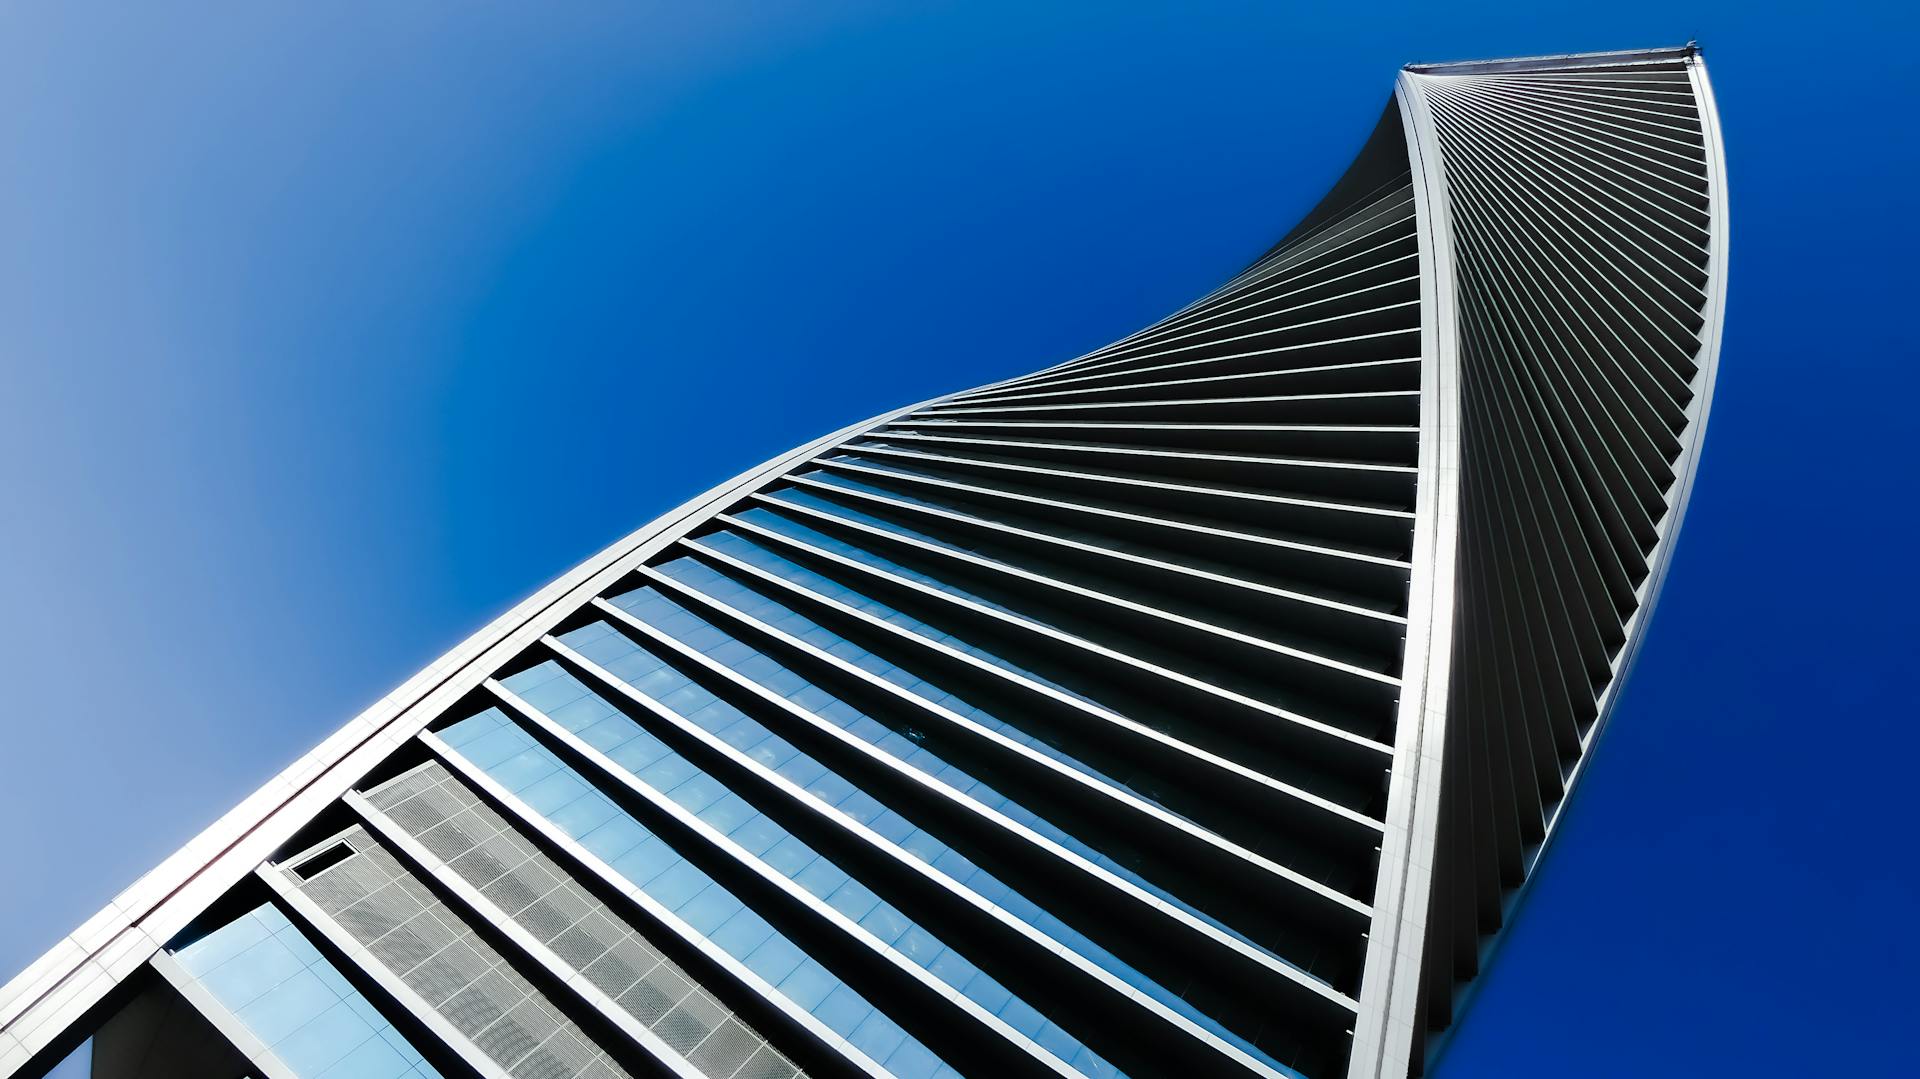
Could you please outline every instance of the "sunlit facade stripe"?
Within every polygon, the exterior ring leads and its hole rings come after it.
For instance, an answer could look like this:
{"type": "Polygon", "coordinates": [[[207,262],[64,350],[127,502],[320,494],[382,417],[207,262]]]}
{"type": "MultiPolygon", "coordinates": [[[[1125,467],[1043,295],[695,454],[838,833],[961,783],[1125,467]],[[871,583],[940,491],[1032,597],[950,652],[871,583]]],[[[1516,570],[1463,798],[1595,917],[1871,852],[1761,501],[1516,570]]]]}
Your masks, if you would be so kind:
{"type": "Polygon", "coordinates": [[[1417,1075],[1450,1026],[1547,843],[1643,635],[1692,483],[1717,357],[1727,239],[1722,156],[1704,66],[1691,48],[1411,67],[1349,171],[1301,224],[1233,280],[1153,326],[1069,362],[899,410],[817,440],[689,502],[554,582],[331,737],[0,990],[0,1076],[37,1075],[91,1035],[95,1076],[338,1079],[888,1076],[1417,1075]]]}

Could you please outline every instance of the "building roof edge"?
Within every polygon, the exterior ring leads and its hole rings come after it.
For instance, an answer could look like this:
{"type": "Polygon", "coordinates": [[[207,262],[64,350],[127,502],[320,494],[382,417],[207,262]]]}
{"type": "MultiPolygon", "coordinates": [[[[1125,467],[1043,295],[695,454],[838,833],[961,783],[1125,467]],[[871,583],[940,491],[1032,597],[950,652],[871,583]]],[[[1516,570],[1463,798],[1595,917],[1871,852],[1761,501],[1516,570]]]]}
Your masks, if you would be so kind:
{"type": "Polygon", "coordinates": [[[1700,55],[1698,43],[1690,41],[1682,46],[1641,49],[1574,53],[1512,58],[1406,64],[1402,70],[1419,74],[1474,74],[1494,72],[1526,72],[1605,67],[1624,67],[1684,60],[1700,55]]]}

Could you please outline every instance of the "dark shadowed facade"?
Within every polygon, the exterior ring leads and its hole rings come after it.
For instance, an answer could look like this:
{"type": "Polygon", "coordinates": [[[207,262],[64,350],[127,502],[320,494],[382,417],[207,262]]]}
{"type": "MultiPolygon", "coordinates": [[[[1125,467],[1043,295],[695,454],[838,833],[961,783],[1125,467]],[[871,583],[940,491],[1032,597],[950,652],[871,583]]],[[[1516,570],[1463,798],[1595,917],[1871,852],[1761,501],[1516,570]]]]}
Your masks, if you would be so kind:
{"type": "Polygon", "coordinates": [[[1214,293],[1124,340],[1037,373],[908,407],[822,438],[687,503],[554,582],[353,721],[90,919],[0,993],[0,1076],[37,1075],[91,1036],[98,1079],[707,1076],[1401,1076],[1418,1072],[1453,1018],[1549,837],[1641,640],[1684,511],[1714,380],[1727,253],[1723,161],[1705,69],[1692,48],[1411,67],[1348,173],[1292,233],[1214,293]]]}

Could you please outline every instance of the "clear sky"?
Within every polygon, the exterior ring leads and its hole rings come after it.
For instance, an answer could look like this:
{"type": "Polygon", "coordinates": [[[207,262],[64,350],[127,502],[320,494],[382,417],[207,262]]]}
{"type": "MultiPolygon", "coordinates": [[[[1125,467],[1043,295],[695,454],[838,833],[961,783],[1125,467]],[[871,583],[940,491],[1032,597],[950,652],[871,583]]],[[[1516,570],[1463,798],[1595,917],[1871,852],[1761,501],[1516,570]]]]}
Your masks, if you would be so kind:
{"type": "Polygon", "coordinates": [[[790,446],[897,404],[1053,363],[1152,321],[1223,279],[1275,239],[1325,190],[1373,124],[1402,62],[1703,42],[1722,109],[1733,202],[1731,293],[1718,395],[1692,510],[1645,653],[1537,885],[1440,1069],[1440,1075],[1892,1074],[1915,1010],[1914,756],[1915,483],[1915,22],[1902,5],[1728,3],[1298,5],[506,4],[344,3],[114,6],[69,1],[0,6],[0,677],[0,981],[339,724],[527,593],[663,509],[790,446]]]}

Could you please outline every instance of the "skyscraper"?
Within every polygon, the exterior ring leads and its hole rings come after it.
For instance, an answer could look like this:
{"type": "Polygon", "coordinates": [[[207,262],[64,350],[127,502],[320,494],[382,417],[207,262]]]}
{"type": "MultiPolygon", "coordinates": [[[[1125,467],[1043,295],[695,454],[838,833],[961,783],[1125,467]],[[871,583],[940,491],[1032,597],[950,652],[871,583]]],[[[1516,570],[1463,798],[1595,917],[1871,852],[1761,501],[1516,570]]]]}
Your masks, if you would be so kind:
{"type": "Polygon", "coordinates": [[[976,1075],[1409,1075],[1450,1021],[1538,857],[1605,721],[1655,600],[1690,487],[1717,358],[1726,248],[1723,166],[1706,71],[1689,48],[1411,67],[1347,174],[1289,235],[1223,287],[1141,332],[1037,373],[906,407],[799,448],[668,513],[542,590],[347,725],[152,872],[0,991],[0,1076],[34,1075],[91,1035],[95,1075],[242,1077],[976,1075]]]}

